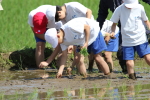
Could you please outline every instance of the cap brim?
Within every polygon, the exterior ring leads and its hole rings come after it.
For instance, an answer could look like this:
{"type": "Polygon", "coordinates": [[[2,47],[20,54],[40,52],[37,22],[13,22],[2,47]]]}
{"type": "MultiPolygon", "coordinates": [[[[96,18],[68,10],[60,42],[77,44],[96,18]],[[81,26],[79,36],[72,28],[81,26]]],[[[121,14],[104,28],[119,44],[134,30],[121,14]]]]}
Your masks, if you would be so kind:
{"type": "Polygon", "coordinates": [[[138,5],[137,7],[138,3],[128,4],[124,3],[125,7],[130,8],[134,8],[138,7],[138,5]]]}
{"type": "Polygon", "coordinates": [[[34,27],[34,29],[33,27],[34,33],[39,34],[44,34],[46,32],[46,28],[39,29],[39,28],[34,27]]]}
{"type": "Polygon", "coordinates": [[[53,48],[56,48],[58,44],[57,32],[55,28],[50,28],[52,29],[48,29],[45,34],[45,40],[52,45],[53,48]]]}
{"type": "Polygon", "coordinates": [[[0,10],[3,10],[3,8],[0,2],[0,10]]]}

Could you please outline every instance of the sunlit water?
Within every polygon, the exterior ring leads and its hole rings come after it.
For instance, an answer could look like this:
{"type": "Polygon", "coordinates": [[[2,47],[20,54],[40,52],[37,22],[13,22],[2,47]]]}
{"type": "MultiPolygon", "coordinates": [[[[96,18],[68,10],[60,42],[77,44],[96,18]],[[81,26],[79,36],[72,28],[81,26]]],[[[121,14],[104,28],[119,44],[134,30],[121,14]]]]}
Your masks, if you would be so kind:
{"type": "MultiPolygon", "coordinates": [[[[150,84],[144,85],[140,84],[138,85],[133,85],[129,86],[123,85],[121,87],[117,87],[99,88],[81,88],[74,90],[70,90],[58,91],[50,90],[46,92],[40,93],[37,91],[31,92],[33,93],[24,94],[20,94],[18,93],[14,95],[6,95],[0,94],[0,98],[4,98],[1,100],[82,100],[80,99],[85,100],[89,99],[96,100],[138,100],[150,100],[150,84]]],[[[56,74],[56,70],[49,69],[47,70],[35,70],[17,71],[13,71],[1,72],[0,74],[1,80],[11,80],[15,79],[24,80],[43,79],[41,78],[46,72],[47,74],[50,70],[49,76],[51,74],[52,77],[47,77],[50,78],[54,78],[56,74]]],[[[137,72],[137,74],[140,74],[145,72],[137,72]]],[[[140,78],[140,80],[144,79],[146,78],[140,78]]],[[[148,76],[144,76],[142,77],[146,77],[148,76]]],[[[149,74],[148,77],[150,76],[149,74]]]]}
{"type": "Polygon", "coordinates": [[[90,89],[81,88],[76,90],[72,90],[56,91],[50,91],[42,93],[35,92],[26,94],[10,95],[5,95],[4,97],[5,99],[14,100],[47,100],[78,100],[80,99],[85,100],[89,99],[100,100],[138,100],[149,100],[150,98],[150,84],[146,85],[145,85],[127,86],[116,87],[102,88],[88,88],[90,89]]]}

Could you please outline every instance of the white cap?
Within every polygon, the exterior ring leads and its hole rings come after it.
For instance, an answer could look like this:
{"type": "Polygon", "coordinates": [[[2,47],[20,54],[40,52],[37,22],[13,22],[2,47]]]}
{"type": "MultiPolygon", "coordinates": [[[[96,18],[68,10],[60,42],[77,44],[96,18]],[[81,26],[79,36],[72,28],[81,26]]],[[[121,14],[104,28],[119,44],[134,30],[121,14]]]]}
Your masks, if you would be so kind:
{"type": "Polygon", "coordinates": [[[0,0],[0,10],[3,10],[3,8],[1,4],[2,0],[0,0]]]}
{"type": "Polygon", "coordinates": [[[53,49],[54,47],[55,49],[58,44],[57,31],[55,28],[50,28],[52,29],[48,29],[45,34],[45,40],[52,45],[53,49]]]}
{"type": "Polygon", "coordinates": [[[138,3],[138,0],[123,0],[124,4],[127,8],[133,8],[137,7],[138,3]]]}
{"type": "Polygon", "coordinates": [[[54,25],[55,25],[55,18],[56,10],[56,6],[53,6],[49,7],[46,11],[46,16],[48,20],[48,22],[49,22],[54,25]]]}

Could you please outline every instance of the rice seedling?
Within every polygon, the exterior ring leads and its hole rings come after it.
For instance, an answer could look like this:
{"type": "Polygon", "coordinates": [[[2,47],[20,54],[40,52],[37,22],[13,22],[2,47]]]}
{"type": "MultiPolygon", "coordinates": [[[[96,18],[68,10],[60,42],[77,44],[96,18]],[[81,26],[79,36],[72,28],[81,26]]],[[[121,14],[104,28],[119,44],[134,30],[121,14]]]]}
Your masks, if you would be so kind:
{"type": "Polygon", "coordinates": [[[19,70],[23,70],[23,62],[20,54],[20,60],[19,58],[20,62],[21,63],[18,63],[19,70]]]}
{"type": "Polygon", "coordinates": [[[137,83],[139,84],[135,86],[136,95],[138,95],[142,89],[142,86],[140,82],[137,83]]]}
{"type": "Polygon", "coordinates": [[[112,81],[111,80],[107,80],[107,88],[110,88],[111,87],[111,83],[112,81]]]}
{"type": "Polygon", "coordinates": [[[50,88],[47,92],[47,94],[45,99],[49,100],[49,99],[52,95],[54,91],[53,92],[53,88],[52,91],[50,88]]]}
{"type": "Polygon", "coordinates": [[[4,100],[4,96],[5,94],[4,93],[0,93],[0,100],[4,100]]]}
{"type": "Polygon", "coordinates": [[[99,92],[99,90],[95,84],[93,89],[94,93],[95,96],[94,96],[96,99],[99,92]]]}
{"type": "Polygon", "coordinates": [[[79,91],[79,99],[85,99],[85,89],[84,88],[80,88],[79,91]]]}
{"type": "Polygon", "coordinates": [[[29,95],[28,100],[37,100],[38,98],[38,89],[36,89],[29,95]]]}
{"type": "Polygon", "coordinates": [[[80,51],[80,54],[84,55],[85,57],[89,55],[86,48],[82,48],[80,51]]]}
{"type": "Polygon", "coordinates": [[[121,88],[123,91],[123,92],[127,91],[126,84],[124,82],[122,86],[121,87],[121,88]]]}

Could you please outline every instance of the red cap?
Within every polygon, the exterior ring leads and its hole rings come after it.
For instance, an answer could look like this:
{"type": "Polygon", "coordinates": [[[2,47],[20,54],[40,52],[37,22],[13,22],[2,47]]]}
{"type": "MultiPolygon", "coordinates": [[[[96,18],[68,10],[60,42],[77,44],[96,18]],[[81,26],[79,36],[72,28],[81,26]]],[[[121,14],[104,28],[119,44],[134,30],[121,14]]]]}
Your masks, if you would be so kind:
{"type": "Polygon", "coordinates": [[[35,33],[40,34],[44,34],[46,31],[46,29],[48,22],[47,18],[45,14],[41,12],[36,13],[33,17],[33,23],[34,29],[33,29],[35,33]]]}

